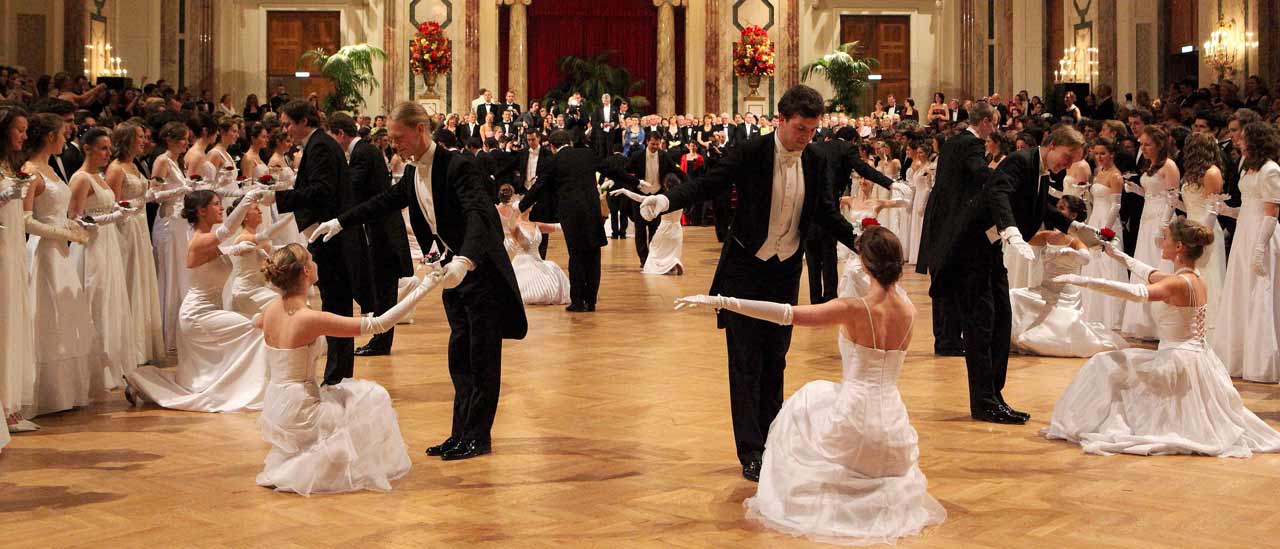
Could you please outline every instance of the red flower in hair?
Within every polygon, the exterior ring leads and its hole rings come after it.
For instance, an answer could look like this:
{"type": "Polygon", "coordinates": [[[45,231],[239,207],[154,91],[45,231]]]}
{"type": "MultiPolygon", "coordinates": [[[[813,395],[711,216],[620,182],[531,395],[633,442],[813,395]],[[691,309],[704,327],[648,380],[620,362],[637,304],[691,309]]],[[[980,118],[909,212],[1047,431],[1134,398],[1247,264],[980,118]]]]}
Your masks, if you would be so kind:
{"type": "Polygon", "coordinates": [[[1110,227],[1101,229],[1100,234],[1101,238],[1108,241],[1114,240],[1117,235],[1110,227]]]}
{"type": "Polygon", "coordinates": [[[863,218],[860,225],[864,228],[872,226],[879,226],[880,224],[876,218],[872,217],[866,217],[868,218],[863,218]]]}

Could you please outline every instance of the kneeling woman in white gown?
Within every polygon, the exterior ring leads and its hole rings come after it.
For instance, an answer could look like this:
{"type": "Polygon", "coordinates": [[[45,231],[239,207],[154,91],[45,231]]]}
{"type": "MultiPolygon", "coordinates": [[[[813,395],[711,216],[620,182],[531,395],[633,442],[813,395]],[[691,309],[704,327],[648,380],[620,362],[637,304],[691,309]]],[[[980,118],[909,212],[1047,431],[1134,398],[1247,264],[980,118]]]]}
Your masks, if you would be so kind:
{"type": "MultiPolygon", "coordinates": [[[[683,231],[681,223],[682,210],[674,210],[661,216],[659,226],[649,244],[649,252],[641,271],[644,274],[683,276],[683,267],[681,259],[683,244],[683,231]]],[[[666,192],[680,184],[680,178],[674,174],[668,174],[662,181],[662,193],[666,192]]],[[[610,192],[611,196],[623,195],[637,202],[642,202],[647,197],[626,189],[619,189],[610,192]]]]}
{"type": "Polygon", "coordinates": [[[778,531],[825,542],[862,545],[891,542],[943,522],[947,511],[927,492],[927,482],[918,465],[918,435],[911,425],[896,383],[905,359],[916,310],[896,287],[902,271],[904,253],[898,239],[884,227],[868,227],[857,243],[872,284],[863,298],[839,298],[820,305],[799,306],[718,296],[694,296],[678,299],[677,306],[706,305],[781,324],[819,327],[839,326],[838,342],[843,362],[843,382],[811,381],[785,401],[768,434],[757,494],[744,502],[748,517],[778,531]]]}
{"type": "Polygon", "coordinates": [[[553,261],[543,259],[538,252],[544,235],[557,231],[558,224],[537,223],[528,221],[527,216],[521,214],[517,205],[512,204],[514,189],[510,184],[503,184],[499,190],[499,203],[497,207],[504,231],[504,245],[513,267],[524,305],[565,305],[570,303],[570,281],[560,266],[553,261]]]}
{"type": "MultiPolygon", "coordinates": [[[[1056,282],[1052,278],[1064,274],[1080,274],[1082,267],[1091,261],[1089,249],[1078,239],[1058,231],[1042,230],[1030,239],[1029,243],[1042,260],[1043,277],[1036,287],[1014,289],[1010,291],[1012,317],[1011,336],[1011,349],[1018,353],[1062,357],[1089,357],[1100,352],[1122,349],[1128,347],[1124,340],[1101,323],[1087,321],[1083,305],[1082,293],[1078,287],[1056,282]]],[[[1087,208],[1083,200],[1074,195],[1064,195],[1058,201],[1058,210],[1069,218],[1080,221],[1085,218],[1087,208]]]]}
{"type": "Polygon", "coordinates": [[[282,235],[291,226],[296,226],[294,213],[284,214],[269,226],[263,226],[264,215],[263,210],[270,211],[270,205],[261,205],[247,211],[241,232],[236,239],[236,243],[252,243],[262,250],[262,253],[246,253],[231,257],[234,278],[231,284],[231,309],[250,319],[281,295],[279,291],[267,285],[262,266],[264,260],[273,249],[272,241],[282,235]]]}
{"type": "Polygon", "coordinates": [[[175,371],[142,366],[127,376],[126,397],[136,405],[140,397],[166,408],[204,412],[226,412],[261,408],[267,382],[267,359],[261,333],[254,328],[251,319],[223,308],[223,292],[232,270],[227,255],[262,252],[255,242],[243,242],[220,249],[219,245],[234,236],[248,211],[256,208],[258,198],[263,191],[251,191],[232,213],[224,217],[220,199],[212,190],[193,191],[184,198],[183,216],[195,226],[186,255],[186,266],[191,269],[191,285],[179,311],[178,342],[178,363],[175,371]]]}
{"type": "Polygon", "coordinates": [[[358,318],[344,317],[307,308],[307,294],[318,279],[317,266],[308,251],[299,244],[290,244],[276,251],[266,263],[266,276],[271,284],[281,289],[284,295],[267,306],[254,322],[263,332],[271,370],[263,412],[258,421],[263,437],[272,446],[255,481],[261,486],[304,495],[364,490],[389,491],[392,482],[408,473],[411,463],[388,392],[376,382],[348,378],[336,385],[320,386],[316,376],[316,361],[326,355],[325,336],[344,337],[382,333],[394,327],[439,281],[434,275],[424,282],[414,277],[415,288],[383,315],[358,318]]]}
{"type": "Polygon", "coordinates": [[[1204,340],[1207,286],[1193,267],[1213,238],[1213,232],[1202,224],[1178,218],[1165,230],[1160,246],[1162,259],[1174,261],[1175,274],[1163,273],[1104,244],[1109,255],[1125,262],[1139,284],[1071,275],[1057,276],[1057,282],[1075,284],[1137,303],[1154,302],[1152,309],[1160,342],[1157,350],[1129,349],[1098,354],[1085,363],[1057,403],[1049,427],[1041,432],[1047,437],[1080,443],[1085,452],[1099,454],[1124,453],[1141,455],[1200,454],[1221,457],[1250,457],[1253,452],[1280,452],[1280,434],[1244,406],[1222,362],[1204,340]]]}

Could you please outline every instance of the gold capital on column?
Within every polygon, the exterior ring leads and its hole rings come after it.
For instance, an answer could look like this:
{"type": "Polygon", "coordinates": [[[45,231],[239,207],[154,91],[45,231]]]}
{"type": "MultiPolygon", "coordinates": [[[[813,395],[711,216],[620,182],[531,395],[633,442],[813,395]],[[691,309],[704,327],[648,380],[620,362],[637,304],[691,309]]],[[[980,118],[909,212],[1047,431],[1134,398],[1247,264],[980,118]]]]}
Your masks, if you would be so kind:
{"type": "Polygon", "coordinates": [[[654,0],[654,5],[658,8],[657,43],[657,79],[656,86],[657,98],[656,113],[665,116],[671,116],[675,110],[675,61],[674,40],[675,36],[674,11],[675,7],[684,5],[685,0],[654,0]]]}
{"type": "MultiPolygon", "coordinates": [[[[528,102],[527,57],[527,6],[531,4],[531,0],[496,0],[499,6],[505,5],[510,6],[508,50],[508,90],[514,92],[517,102],[528,102]]],[[[506,92],[502,90],[499,94],[506,92]]]]}

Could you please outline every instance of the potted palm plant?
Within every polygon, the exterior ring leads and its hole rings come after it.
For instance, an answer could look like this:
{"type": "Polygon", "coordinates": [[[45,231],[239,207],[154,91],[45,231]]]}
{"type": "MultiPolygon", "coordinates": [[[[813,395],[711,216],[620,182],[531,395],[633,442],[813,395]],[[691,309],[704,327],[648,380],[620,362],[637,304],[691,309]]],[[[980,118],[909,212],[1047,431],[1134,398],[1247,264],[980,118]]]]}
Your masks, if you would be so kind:
{"type": "Polygon", "coordinates": [[[342,47],[337,52],[330,54],[321,48],[304,52],[299,61],[299,68],[310,66],[333,85],[334,91],[325,98],[323,108],[328,113],[339,111],[349,111],[366,104],[364,94],[372,92],[379,82],[374,76],[373,64],[376,59],[387,60],[387,55],[383,50],[368,44],[356,44],[342,47]]]}
{"type": "Polygon", "coordinates": [[[858,109],[858,98],[868,85],[867,77],[873,69],[879,65],[878,60],[865,55],[865,48],[857,41],[840,45],[835,51],[812,61],[801,68],[801,80],[806,81],[819,71],[835,91],[835,95],[828,101],[828,111],[855,114],[858,109]]]}

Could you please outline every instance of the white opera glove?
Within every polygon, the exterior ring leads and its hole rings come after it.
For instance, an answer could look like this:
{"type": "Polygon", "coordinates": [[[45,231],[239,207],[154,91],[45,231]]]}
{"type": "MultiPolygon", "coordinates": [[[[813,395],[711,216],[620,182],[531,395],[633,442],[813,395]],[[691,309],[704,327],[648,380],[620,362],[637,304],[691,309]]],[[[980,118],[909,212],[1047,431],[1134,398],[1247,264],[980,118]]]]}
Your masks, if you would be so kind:
{"type": "Polygon", "coordinates": [[[6,203],[12,200],[23,198],[23,188],[19,185],[15,184],[0,192],[0,204],[6,203]]]}
{"type": "Polygon", "coordinates": [[[643,202],[646,198],[645,196],[626,189],[619,189],[608,192],[610,196],[625,196],[636,202],[643,202]]]}
{"type": "Polygon", "coordinates": [[[216,239],[221,242],[226,240],[232,236],[240,227],[250,208],[255,208],[257,200],[262,191],[249,191],[240,201],[230,214],[228,214],[222,223],[213,229],[213,233],[216,239]]]}
{"type": "Polygon", "coordinates": [[[1101,245],[1105,253],[1115,259],[1125,264],[1128,270],[1141,281],[1149,281],[1150,274],[1157,270],[1156,268],[1137,260],[1115,247],[1115,244],[1111,242],[1105,242],[1101,245]]]}
{"type": "Polygon", "coordinates": [[[896,192],[903,196],[910,196],[913,192],[910,186],[905,183],[900,181],[895,181],[897,182],[892,183],[890,188],[891,192],[896,192]]]}
{"type": "Polygon", "coordinates": [[[327,242],[340,233],[343,229],[341,223],[335,218],[320,224],[312,234],[309,241],[313,243],[318,239],[323,237],[323,242],[327,242]]]}
{"type": "Polygon", "coordinates": [[[96,225],[108,225],[115,224],[131,216],[132,213],[136,212],[136,208],[125,208],[117,206],[115,210],[109,213],[95,216],[91,216],[92,223],[96,225]]]}
{"type": "Polygon", "coordinates": [[[272,206],[275,202],[275,192],[268,188],[262,187],[257,189],[261,194],[257,201],[259,205],[272,206]]]}
{"type": "Polygon", "coordinates": [[[271,225],[261,229],[255,234],[255,238],[261,241],[269,240],[277,237],[280,232],[291,224],[295,223],[295,213],[288,213],[283,215],[271,225]]]}
{"type": "Polygon", "coordinates": [[[157,191],[148,189],[145,195],[146,202],[164,202],[172,199],[181,197],[189,193],[192,189],[184,185],[174,189],[157,191]]]}
{"type": "Polygon", "coordinates": [[[1069,284],[1091,289],[1107,295],[1131,301],[1140,302],[1148,301],[1148,290],[1146,284],[1135,284],[1099,278],[1095,278],[1072,274],[1065,274],[1052,278],[1053,282],[1061,284],[1069,284]]]}
{"type": "Polygon", "coordinates": [[[401,300],[381,315],[362,317],[360,323],[360,335],[380,334],[392,329],[396,324],[414,311],[418,302],[440,283],[442,278],[439,273],[434,273],[427,276],[425,280],[413,277],[415,287],[407,292],[401,300]]]}
{"type": "Polygon", "coordinates": [[[661,187],[659,183],[651,182],[644,180],[640,180],[638,187],[640,191],[646,194],[654,194],[660,191],[661,187]]]}
{"type": "Polygon", "coordinates": [[[1064,192],[1052,187],[1051,186],[1048,190],[1049,196],[1056,199],[1060,199],[1065,194],[1064,192]]]}
{"type": "Polygon", "coordinates": [[[1030,261],[1035,260],[1035,254],[1031,247],[1027,244],[1016,226],[1009,226],[1000,232],[1001,239],[1008,245],[1013,247],[1014,251],[1020,255],[1023,259],[1030,261]]]}
{"type": "Polygon", "coordinates": [[[1086,250],[1080,250],[1070,247],[1063,247],[1056,250],[1056,255],[1063,257],[1070,257],[1080,265],[1085,265],[1089,263],[1091,259],[1090,253],[1086,250]]]}
{"type": "Polygon", "coordinates": [[[1257,239],[1257,247],[1253,250],[1252,265],[1254,273],[1259,276],[1264,277],[1269,275],[1269,266],[1266,260],[1266,256],[1277,229],[1277,218],[1269,215],[1264,215],[1260,223],[1259,232],[1257,239]]]}
{"type": "Polygon", "coordinates": [[[785,326],[791,325],[793,321],[793,309],[790,304],[765,301],[752,300],[721,296],[694,295],[678,298],[675,302],[675,309],[692,308],[700,306],[727,310],[751,317],[785,326]]]}
{"type": "Polygon", "coordinates": [[[647,221],[651,221],[656,218],[669,209],[670,205],[669,199],[664,195],[652,195],[645,198],[640,206],[640,212],[642,217],[647,221]]]}
{"type": "Polygon", "coordinates": [[[451,289],[456,287],[461,284],[467,273],[475,268],[475,264],[468,258],[461,256],[455,256],[449,263],[443,266],[442,277],[440,282],[443,289],[451,289]]]}
{"type": "Polygon", "coordinates": [[[1207,227],[1213,228],[1223,202],[1223,195],[1219,194],[1209,194],[1205,196],[1206,204],[1206,212],[1204,216],[1196,220],[1207,227]]]}
{"type": "Polygon", "coordinates": [[[246,241],[224,246],[219,246],[219,250],[225,255],[232,256],[240,256],[254,252],[260,249],[256,241],[246,241]]]}
{"type": "Polygon", "coordinates": [[[1141,185],[1132,182],[1126,181],[1123,188],[1123,192],[1128,192],[1134,194],[1145,197],[1145,189],[1141,185]]]}
{"type": "Polygon", "coordinates": [[[1118,198],[1109,208],[1103,218],[1099,220],[1099,228],[1104,227],[1111,227],[1116,220],[1118,219],[1121,207],[1120,201],[1118,198]]]}
{"type": "Polygon", "coordinates": [[[56,240],[64,240],[84,244],[88,242],[90,235],[85,229],[75,224],[68,223],[64,226],[54,226],[35,219],[33,212],[24,212],[24,219],[25,231],[29,234],[43,238],[50,238],[56,240]]]}
{"type": "Polygon", "coordinates": [[[1082,222],[1076,221],[1072,221],[1070,227],[1068,234],[1080,239],[1087,247],[1094,247],[1100,244],[1101,240],[1099,229],[1082,222]]]}

